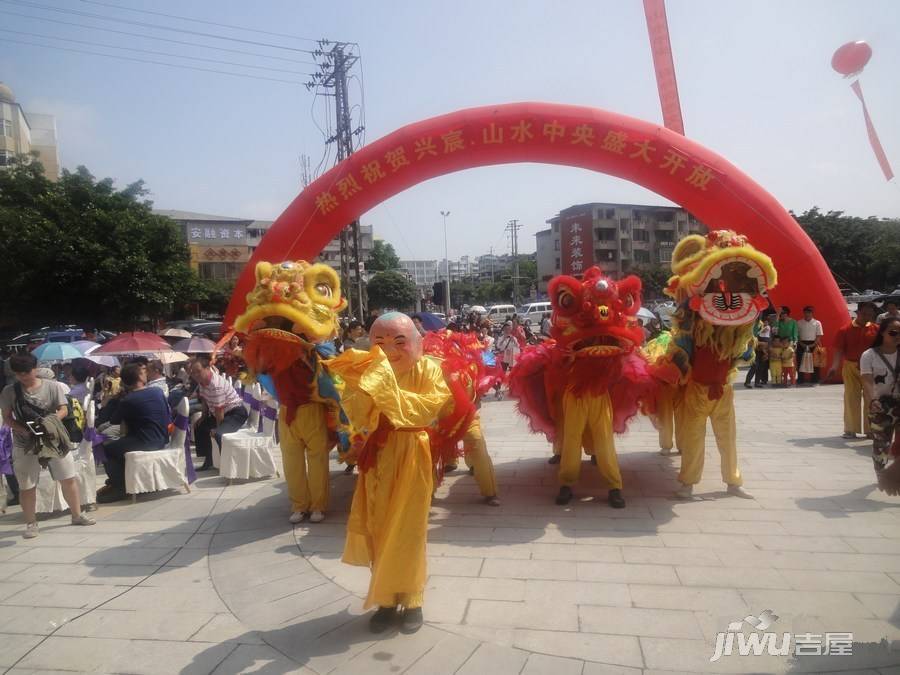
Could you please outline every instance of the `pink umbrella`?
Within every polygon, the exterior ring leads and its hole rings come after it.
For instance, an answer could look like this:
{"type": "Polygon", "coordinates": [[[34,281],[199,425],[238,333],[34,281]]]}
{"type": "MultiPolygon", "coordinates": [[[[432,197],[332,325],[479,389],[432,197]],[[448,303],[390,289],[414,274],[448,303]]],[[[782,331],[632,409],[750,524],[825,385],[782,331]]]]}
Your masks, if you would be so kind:
{"type": "Polygon", "coordinates": [[[206,338],[196,336],[176,342],[173,346],[173,350],[188,354],[211,354],[215,349],[216,343],[206,338]]]}
{"type": "Polygon", "coordinates": [[[152,333],[146,332],[130,332],[120,334],[96,349],[91,351],[91,355],[112,355],[147,354],[172,350],[171,346],[162,338],[152,333]]]}

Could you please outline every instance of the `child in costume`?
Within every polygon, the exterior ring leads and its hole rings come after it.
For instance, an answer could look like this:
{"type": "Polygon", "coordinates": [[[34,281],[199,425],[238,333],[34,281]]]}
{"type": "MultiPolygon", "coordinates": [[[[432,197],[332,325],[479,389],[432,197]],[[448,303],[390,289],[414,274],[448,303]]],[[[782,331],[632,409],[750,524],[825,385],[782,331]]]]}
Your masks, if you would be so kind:
{"type": "Polygon", "coordinates": [[[796,383],[795,357],[796,351],[790,341],[785,338],[781,352],[782,385],[786,386],[794,386],[796,383]]]}
{"type": "Polygon", "coordinates": [[[772,386],[779,386],[783,384],[782,375],[782,361],[783,351],[781,339],[776,336],[771,338],[769,352],[769,362],[772,386]]]}
{"type": "Polygon", "coordinates": [[[347,305],[341,294],[339,277],[328,265],[310,264],[303,260],[276,264],[261,261],[256,268],[256,286],[247,296],[247,309],[235,321],[235,331],[246,334],[243,356],[254,378],[257,374],[271,376],[279,405],[279,434],[284,472],[291,504],[290,522],[295,524],[307,519],[315,523],[324,521],[329,499],[329,452],[337,443],[341,414],[337,385],[322,367],[323,361],[335,354],[333,339],[338,333],[337,315],[347,305]]]}
{"type": "Polygon", "coordinates": [[[399,617],[402,632],[416,632],[423,623],[422,605],[426,574],[426,545],[428,518],[433,488],[432,461],[428,431],[451,396],[438,362],[422,356],[422,339],[410,318],[400,313],[389,313],[377,318],[370,331],[371,349],[368,353],[350,349],[327,363],[327,369],[343,377],[346,387],[342,401],[354,431],[352,451],[360,474],[353,497],[342,561],[371,568],[371,579],[364,607],[379,607],[370,620],[371,632],[382,633],[399,617]]]}

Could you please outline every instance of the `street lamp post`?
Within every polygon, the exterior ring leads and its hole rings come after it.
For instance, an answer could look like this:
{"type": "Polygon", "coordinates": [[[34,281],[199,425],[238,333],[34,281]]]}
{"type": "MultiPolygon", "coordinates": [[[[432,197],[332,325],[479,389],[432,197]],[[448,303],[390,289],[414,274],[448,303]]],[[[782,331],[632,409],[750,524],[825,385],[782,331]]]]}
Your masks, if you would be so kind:
{"type": "Polygon", "coordinates": [[[448,320],[450,316],[451,299],[450,298],[450,281],[449,264],[447,230],[447,218],[450,214],[450,211],[444,211],[440,211],[443,218],[444,237],[445,249],[445,314],[448,320]]]}

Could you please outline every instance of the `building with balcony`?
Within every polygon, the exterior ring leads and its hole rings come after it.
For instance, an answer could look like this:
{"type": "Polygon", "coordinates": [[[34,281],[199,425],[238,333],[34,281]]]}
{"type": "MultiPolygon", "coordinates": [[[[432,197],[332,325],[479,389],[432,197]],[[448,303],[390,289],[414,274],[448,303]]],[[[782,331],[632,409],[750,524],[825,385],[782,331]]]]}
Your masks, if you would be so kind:
{"type": "MultiPolygon", "coordinates": [[[[401,268],[406,271],[410,279],[421,289],[431,290],[434,283],[444,278],[443,273],[439,278],[438,265],[438,260],[401,260],[400,263],[401,268]]],[[[441,264],[443,267],[443,260],[441,264]]]]}
{"type": "Polygon", "coordinates": [[[600,267],[604,273],[614,278],[621,278],[635,265],[658,264],[669,265],[675,244],[683,237],[695,233],[706,234],[707,228],[683,208],[677,207],[609,203],[591,203],[568,207],[547,221],[549,228],[536,233],[538,282],[539,292],[544,293],[550,278],[560,274],[578,276],[593,265],[600,267]]]}
{"type": "Polygon", "coordinates": [[[27,155],[33,152],[37,154],[37,161],[42,164],[47,177],[54,181],[59,178],[60,169],[55,118],[50,115],[27,112],[16,101],[12,90],[0,81],[0,170],[12,164],[18,155],[27,155]]]}

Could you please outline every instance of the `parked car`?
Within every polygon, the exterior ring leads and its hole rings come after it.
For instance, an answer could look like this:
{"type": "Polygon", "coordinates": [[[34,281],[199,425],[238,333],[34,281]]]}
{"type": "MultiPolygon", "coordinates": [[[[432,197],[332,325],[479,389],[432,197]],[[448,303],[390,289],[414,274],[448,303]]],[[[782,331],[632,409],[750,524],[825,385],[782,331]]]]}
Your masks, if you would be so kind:
{"type": "Polygon", "coordinates": [[[511,320],[516,311],[515,305],[510,304],[499,304],[488,307],[486,316],[491,323],[495,325],[501,325],[507,321],[511,320]]]}
{"type": "Polygon", "coordinates": [[[525,304],[519,309],[518,314],[521,321],[530,327],[534,327],[539,326],[544,314],[552,311],[552,304],[548,301],[540,301],[525,304]]]}

